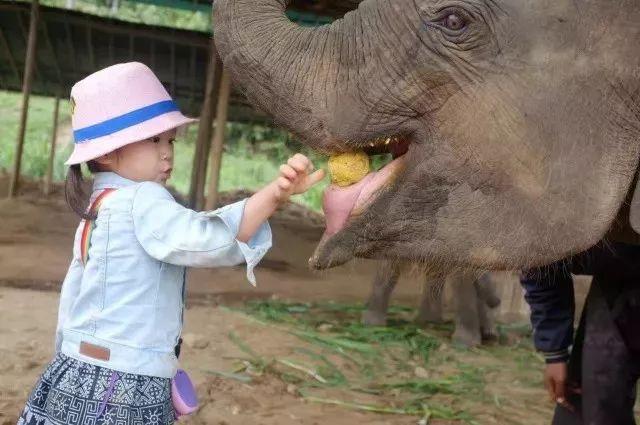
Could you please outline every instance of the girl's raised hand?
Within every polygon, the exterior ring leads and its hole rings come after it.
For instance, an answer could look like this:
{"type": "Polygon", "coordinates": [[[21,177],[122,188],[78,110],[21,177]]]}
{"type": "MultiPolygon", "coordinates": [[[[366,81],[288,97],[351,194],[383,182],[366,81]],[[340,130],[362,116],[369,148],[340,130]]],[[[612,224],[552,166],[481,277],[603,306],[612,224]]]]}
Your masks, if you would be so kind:
{"type": "Polygon", "coordinates": [[[289,159],[287,163],[281,166],[279,177],[265,188],[257,192],[247,200],[237,237],[241,242],[248,242],[262,223],[272,215],[281,203],[286,202],[292,195],[303,193],[324,178],[324,170],[315,171],[311,161],[303,155],[297,154],[289,159]]]}
{"type": "Polygon", "coordinates": [[[280,167],[280,174],[275,183],[276,191],[275,195],[278,202],[285,202],[293,195],[303,193],[322,180],[325,176],[324,170],[318,170],[314,172],[314,167],[311,161],[305,156],[299,153],[291,157],[287,162],[280,167]]]}

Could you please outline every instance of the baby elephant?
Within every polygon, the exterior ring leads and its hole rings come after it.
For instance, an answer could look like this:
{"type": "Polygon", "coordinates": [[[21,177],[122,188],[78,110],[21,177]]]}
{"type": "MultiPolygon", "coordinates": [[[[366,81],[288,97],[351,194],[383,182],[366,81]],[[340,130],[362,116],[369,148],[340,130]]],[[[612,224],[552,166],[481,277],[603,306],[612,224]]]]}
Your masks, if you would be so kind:
{"type": "MultiPolygon", "coordinates": [[[[425,279],[423,286],[421,302],[416,320],[419,324],[443,321],[443,297],[445,284],[450,285],[453,293],[453,304],[455,328],[452,338],[453,342],[469,347],[479,346],[483,341],[495,339],[497,333],[493,317],[490,310],[496,308],[500,305],[500,299],[497,294],[495,286],[487,273],[482,274],[479,279],[477,273],[454,272],[450,274],[445,278],[425,279]]],[[[387,312],[391,295],[403,269],[407,267],[406,263],[383,261],[378,264],[378,269],[373,284],[366,310],[363,315],[363,322],[368,325],[377,326],[386,326],[387,312]]]]}

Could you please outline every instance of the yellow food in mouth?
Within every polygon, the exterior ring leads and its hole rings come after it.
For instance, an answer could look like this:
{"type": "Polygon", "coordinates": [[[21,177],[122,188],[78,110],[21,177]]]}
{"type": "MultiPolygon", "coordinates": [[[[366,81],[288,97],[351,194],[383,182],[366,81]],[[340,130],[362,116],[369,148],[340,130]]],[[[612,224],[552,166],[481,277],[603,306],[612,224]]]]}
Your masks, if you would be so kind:
{"type": "Polygon", "coordinates": [[[329,171],[332,183],[340,187],[346,187],[361,181],[364,177],[368,175],[370,171],[370,160],[368,154],[362,152],[356,152],[344,153],[331,156],[328,163],[329,171]]]}

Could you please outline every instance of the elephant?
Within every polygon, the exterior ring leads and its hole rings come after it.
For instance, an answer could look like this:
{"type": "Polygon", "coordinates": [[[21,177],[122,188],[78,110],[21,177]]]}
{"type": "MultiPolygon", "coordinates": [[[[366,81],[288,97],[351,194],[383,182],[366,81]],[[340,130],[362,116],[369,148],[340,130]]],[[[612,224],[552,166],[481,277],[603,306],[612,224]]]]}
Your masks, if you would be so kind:
{"type": "MultiPolygon", "coordinates": [[[[479,278],[476,273],[458,273],[454,272],[446,276],[426,277],[423,283],[421,299],[416,321],[420,325],[443,322],[443,296],[445,284],[451,285],[454,294],[453,299],[455,329],[451,339],[454,343],[467,347],[475,347],[481,345],[482,341],[488,342],[497,338],[497,330],[491,309],[497,308],[501,301],[496,292],[495,284],[489,277],[489,273],[482,273],[479,278]]],[[[403,271],[410,268],[410,264],[394,261],[380,261],[377,266],[377,271],[373,281],[371,293],[367,304],[367,308],[363,313],[362,320],[365,325],[376,326],[385,326],[387,322],[387,312],[391,295],[403,271]]]]}
{"type": "Polygon", "coordinates": [[[327,229],[309,263],[316,270],[342,265],[353,258],[396,259],[427,263],[447,270],[455,267],[492,270],[514,270],[543,265],[582,251],[604,238],[640,242],[640,189],[636,189],[640,141],[640,0],[363,0],[356,9],[330,24],[317,27],[300,27],[285,16],[288,0],[216,0],[214,7],[215,42],[223,62],[237,88],[257,107],[311,148],[326,154],[363,151],[369,155],[391,153],[395,160],[346,188],[330,187],[323,196],[327,229]]]}

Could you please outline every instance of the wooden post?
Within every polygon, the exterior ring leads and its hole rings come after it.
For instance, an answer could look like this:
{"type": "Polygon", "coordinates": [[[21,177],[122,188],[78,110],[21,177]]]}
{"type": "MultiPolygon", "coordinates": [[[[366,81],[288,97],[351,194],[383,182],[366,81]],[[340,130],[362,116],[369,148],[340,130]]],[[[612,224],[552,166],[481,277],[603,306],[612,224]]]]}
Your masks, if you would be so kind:
{"type": "Polygon", "coordinates": [[[43,192],[45,196],[49,196],[51,192],[51,188],[53,176],[54,164],[55,152],[57,139],[57,135],[59,111],[60,98],[58,94],[55,99],[54,111],[53,118],[53,124],[51,138],[51,142],[50,146],[49,155],[48,165],[44,181],[43,192]]]}
{"type": "Polygon", "coordinates": [[[29,101],[36,57],[37,37],[37,31],[39,19],[39,0],[32,0],[30,23],[28,38],[26,59],[22,90],[23,96],[19,127],[16,145],[14,163],[8,193],[8,198],[12,198],[16,195],[19,183],[22,156],[26,129],[29,101]]]}
{"type": "Polygon", "coordinates": [[[222,62],[214,45],[212,45],[212,58],[213,73],[212,90],[210,94],[210,120],[206,129],[206,135],[203,133],[203,139],[201,143],[201,153],[198,158],[196,187],[195,192],[195,205],[197,209],[203,209],[205,201],[205,185],[207,177],[207,172],[211,143],[212,125],[217,113],[218,104],[223,70],[222,62]]]}
{"type": "Polygon", "coordinates": [[[200,208],[203,204],[204,192],[204,183],[206,176],[207,163],[212,129],[212,123],[216,113],[217,105],[222,69],[222,64],[212,39],[210,46],[210,55],[207,70],[204,96],[199,123],[198,134],[196,143],[191,176],[189,199],[189,205],[196,209],[200,208]]]}
{"type": "Polygon", "coordinates": [[[227,119],[229,102],[231,90],[231,84],[230,77],[227,71],[223,71],[218,102],[216,122],[214,136],[211,148],[211,170],[209,183],[208,194],[206,201],[205,210],[213,210],[217,204],[218,196],[219,179],[222,159],[225,130],[227,119]]]}

